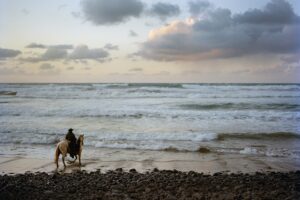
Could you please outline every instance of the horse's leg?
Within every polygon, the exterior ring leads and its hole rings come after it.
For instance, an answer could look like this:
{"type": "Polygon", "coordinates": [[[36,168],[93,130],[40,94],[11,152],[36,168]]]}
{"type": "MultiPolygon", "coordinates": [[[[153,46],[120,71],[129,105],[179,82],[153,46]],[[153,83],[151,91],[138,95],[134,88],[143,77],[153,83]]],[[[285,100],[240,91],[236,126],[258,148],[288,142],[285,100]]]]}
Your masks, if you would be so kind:
{"type": "Polygon", "coordinates": [[[56,156],[55,159],[55,163],[57,167],[58,169],[59,167],[58,160],[58,156],[56,156]]]}
{"type": "Polygon", "coordinates": [[[65,156],[67,155],[63,155],[62,157],[63,165],[64,163],[64,168],[66,168],[65,160],[65,156]]]}
{"type": "Polygon", "coordinates": [[[79,154],[79,166],[81,166],[81,152],[79,152],[78,156],[79,154]]]}
{"type": "Polygon", "coordinates": [[[58,169],[59,166],[58,162],[60,153],[59,147],[57,147],[55,153],[55,162],[58,169]]]}

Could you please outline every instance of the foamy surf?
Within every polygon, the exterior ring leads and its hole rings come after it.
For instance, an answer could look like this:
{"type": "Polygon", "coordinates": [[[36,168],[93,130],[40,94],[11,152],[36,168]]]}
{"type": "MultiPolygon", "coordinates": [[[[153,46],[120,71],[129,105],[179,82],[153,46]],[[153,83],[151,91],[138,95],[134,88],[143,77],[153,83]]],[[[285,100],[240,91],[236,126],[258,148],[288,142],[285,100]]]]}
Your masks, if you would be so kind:
{"type": "Polygon", "coordinates": [[[0,84],[0,91],[9,91],[16,92],[16,95],[0,95],[0,143],[4,145],[19,146],[52,146],[63,137],[69,127],[75,128],[75,134],[85,133],[85,148],[133,149],[140,151],[150,150],[164,152],[188,152],[233,153],[248,156],[283,156],[292,157],[299,154],[300,116],[300,84],[205,84],[161,83],[120,83],[116,84],[112,83],[101,84],[97,83],[87,84],[0,84]]]}
{"type": "Polygon", "coordinates": [[[146,141],[150,140],[157,141],[191,141],[200,142],[209,141],[213,140],[217,138],[217,134],[215,133],[202,133],[190,132],[184,133],[177,132],[173,133],[132,133],[128,134],[122,133],[105,133],[97,134],[97,140],[107,140],[112,141],[116,140],[141,141],[146,141]]]}

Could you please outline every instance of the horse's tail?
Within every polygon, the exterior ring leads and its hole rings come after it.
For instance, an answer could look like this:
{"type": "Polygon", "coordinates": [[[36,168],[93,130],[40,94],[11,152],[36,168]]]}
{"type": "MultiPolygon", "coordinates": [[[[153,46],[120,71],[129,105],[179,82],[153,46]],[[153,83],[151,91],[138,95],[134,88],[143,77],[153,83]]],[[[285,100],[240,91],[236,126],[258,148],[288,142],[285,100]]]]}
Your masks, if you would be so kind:
{"type": "Polygon", "coordinates": [[[58,167],[58,162],[59,156],[61,152],[59,148],[59,145],[57,145],[55,153],[55,157],[54,161],[58,167]]]}

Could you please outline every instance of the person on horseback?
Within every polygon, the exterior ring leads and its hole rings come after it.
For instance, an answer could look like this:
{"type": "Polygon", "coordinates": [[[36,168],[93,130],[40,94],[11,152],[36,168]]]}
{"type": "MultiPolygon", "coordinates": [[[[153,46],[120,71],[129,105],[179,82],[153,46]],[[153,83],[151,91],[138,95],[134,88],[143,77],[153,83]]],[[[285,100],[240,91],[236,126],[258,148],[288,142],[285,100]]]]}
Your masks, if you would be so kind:
{"type": "Polygon", "coordinates": [[[76,153],[76,141],[77,141],[76,137],[73,132],[73,130],[71,127],[68,131],[68,132],[65,137],[65,139],[70,141],[69,145],[69,149],[68,150],[70,154],[70,155],[73,159],[76,153]]]}

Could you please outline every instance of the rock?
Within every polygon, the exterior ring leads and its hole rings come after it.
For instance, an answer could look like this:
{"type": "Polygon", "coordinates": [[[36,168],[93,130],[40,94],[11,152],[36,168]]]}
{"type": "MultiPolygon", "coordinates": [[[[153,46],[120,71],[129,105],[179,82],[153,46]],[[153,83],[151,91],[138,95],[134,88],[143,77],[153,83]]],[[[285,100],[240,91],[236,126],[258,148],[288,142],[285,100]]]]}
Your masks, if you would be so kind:
{"type": "Polygon", "coordinates": [[[123,169],[122,168],[118,168],[114,171],[121,172],[123,172],[123,169]]]}
{"type": "Polygon", "coordinates": [[[200,147],[198,150],[199,153],[210,153],[211,152],[210,149],[209,149],[205,147],[200,147]]]}
{"type": "Polygon", "coordinates": [[[136,169],[133,168],[128,171],[131,173],[136,173],[137,172],[136,169]]]}
{"type": "Polygon", "coordinates": [[[46,190],[45,189],[44,194],[48,194],[49,195],[53,193],[53,191],[51,190],[46,190]]]}
{"type": "Polygon", "coordinates": [[[159,171],[156,167],[155,169],[154,167],[153,172],[159,172],[159,171]]]}
{"type": "Polygon", "coordinates": [[[77,199],[276,199],[299,199],[299,172],[280,173],[282,172],[270,173],[244,174],[226,174],[216,173],[212,175],[193,172],[184,172],[169,170],[161,170],[155,169],[150,173],[138,173],[135,169],[125,172],[120,168],[103,174],[94,172],[61,174],[55,174],[37,173],[35,174],[29,173],[17,175],[0,175],[0,199],[35,199],[38,197],[40,199],[62,199],[66,197],[76,200],[77,199]]]}

